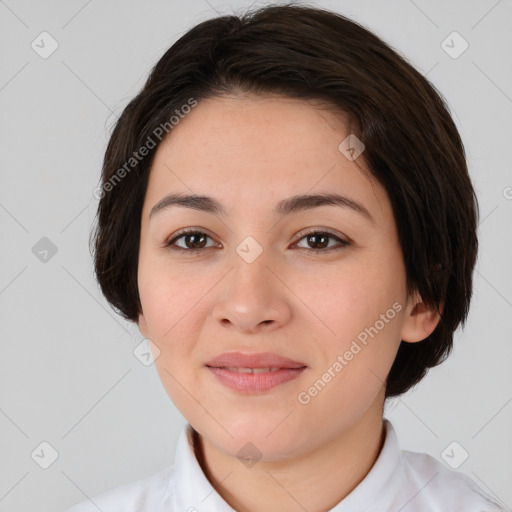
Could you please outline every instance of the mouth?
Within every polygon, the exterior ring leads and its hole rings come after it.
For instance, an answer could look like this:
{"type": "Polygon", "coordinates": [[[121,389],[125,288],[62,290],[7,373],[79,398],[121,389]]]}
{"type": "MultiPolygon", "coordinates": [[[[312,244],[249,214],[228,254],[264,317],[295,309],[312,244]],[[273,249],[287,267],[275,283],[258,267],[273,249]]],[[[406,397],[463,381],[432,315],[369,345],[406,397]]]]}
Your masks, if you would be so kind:
{"type": "Polygon", "coordinates": [[[268,352],[260,353],[245,353],[239,352],[225,352],[206,363],[206,368],[221,384],[231,390],[246,394],[261,393],[298,378],[307,367],[305,364],[277,354],[268,352]]]}
{"type": "MultiPolygon", "coordinates": [[[[256,368],[238,367],[213,367],[214,368],[218,368],[229,371],[239,373],[262,373],[275,372],[285,368],[275,367],[256,368]]],[[[211,369],[212,367],[206,365],[211,369]]]]}

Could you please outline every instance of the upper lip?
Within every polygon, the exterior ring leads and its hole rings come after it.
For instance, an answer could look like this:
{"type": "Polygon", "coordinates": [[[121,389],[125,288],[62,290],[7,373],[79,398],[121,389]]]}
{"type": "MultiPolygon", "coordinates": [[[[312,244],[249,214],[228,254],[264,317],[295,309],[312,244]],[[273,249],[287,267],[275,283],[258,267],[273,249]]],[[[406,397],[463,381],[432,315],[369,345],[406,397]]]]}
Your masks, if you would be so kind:
{"type": "Polygon", "coordinates": [[[205,366],[221,368],[222,367],[263,368],[273,367],[276,368],[301,368],[306,366],[305,364],[279,355],[274,353],[267,352],[257,353],[245,353],[235,351],[223,353],[208,361],[205,366]]]}

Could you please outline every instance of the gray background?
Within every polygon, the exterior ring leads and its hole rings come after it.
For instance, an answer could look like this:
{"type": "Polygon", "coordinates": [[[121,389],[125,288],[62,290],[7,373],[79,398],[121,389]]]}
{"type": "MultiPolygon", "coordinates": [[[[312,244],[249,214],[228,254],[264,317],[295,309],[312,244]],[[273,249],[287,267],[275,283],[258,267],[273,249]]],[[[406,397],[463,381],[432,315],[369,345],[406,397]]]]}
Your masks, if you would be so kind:
{"type": "MultiPolygon", "coordinates": [[[[101,296],[93,275],[87,241],[98,201],[91,195],[97,184],[109,130],[122,109],[143,84],[150,68],[175,40],[199,21],[263,2],[201,0],[177,1],[44,1],[0,0],[0,40],[1,176],[0,199],[1,250],[0,287],[1,334],[0,377],[0,511],[56,511],[122,483],[145,477],[172,463],[176,439],[184,421],[167,396],[153,366],[144,366],[132,353],[143,338],[136,328],[115,315],[101,296]],[[30,45],[50,48],[50,40],[40,41],[45,30],[59,43],[56,51],[44,60],[30,45]],[[47,470],[39,466],[50,461],[51,451],[42,441],[48,442],[59,456],[47,470]],[[53,256],[47,240],[58,249],[53,256]]],[[[414,390],[388,404],[386,415],[393,421],[403,448],[430,453],[438,459],[453,440],[459,443],[448,450],[452,461],[460,460],[466,449],[470,457],[458,468],[503,503],[512,507],[512,391],[511,362],[512,270],[512,176],[509,151],[512,139],[512,0],[450,1],[402,0],[309,2],[346,14],[376,32],[420,69],[446,97],[466,146],[469,165],[481,206],[480,240],[481,248],[475,278],[474,300],[466,329],[457,332],[454,354],[414,390]],[[455,30],[469,43],[469,48],[456,59],[447,54],[441,43],[455,30]]],[[[461,49],[461,41],[454,40],[452,52],[461,49]]]]}

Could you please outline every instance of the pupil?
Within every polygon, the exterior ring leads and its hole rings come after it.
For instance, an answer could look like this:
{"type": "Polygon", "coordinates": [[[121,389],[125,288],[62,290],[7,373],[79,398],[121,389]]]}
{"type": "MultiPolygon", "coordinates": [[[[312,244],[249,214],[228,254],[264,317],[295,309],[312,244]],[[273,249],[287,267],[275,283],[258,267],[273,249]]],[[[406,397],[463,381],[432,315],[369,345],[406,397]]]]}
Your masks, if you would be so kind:
{"type": "Polygon", "coordinates": [[[204,235],[196,234],[188,234],[186,238],[187,241],[186,246],[190,248],[196,248],[199,244],[200,248],[204,247],[205,243],[205,237],[204,235]],[[195,239],[203,239],[201,243],[199,240],[195,239]],[[190,243],[188,242],[191,241],[190,243]]]}
{"type": "Polygon", "coordinates": [[[310,235],[308,239],[308,243],[313,243],[311,244],[318,246],[315,248],[324,248],[328,246],[328,236],[316,234],[312,235],[310,235]],[[321,239],[322,241],[316,243],[315,244],[314,239],[321,239]]]}

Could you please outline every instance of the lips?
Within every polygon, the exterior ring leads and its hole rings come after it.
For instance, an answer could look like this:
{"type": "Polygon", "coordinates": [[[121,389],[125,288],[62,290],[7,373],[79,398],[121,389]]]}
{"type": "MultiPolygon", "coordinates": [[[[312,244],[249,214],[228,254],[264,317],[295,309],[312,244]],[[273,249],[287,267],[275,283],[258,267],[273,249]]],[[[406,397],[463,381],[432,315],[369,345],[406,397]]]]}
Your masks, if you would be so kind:
{"type": "Polygon", "coordinates": [[[228,352],[220,355],[209,361],[205,365],[211,374],[224,386],[239,393],[250,394],[266,392],[280,385],[298,378],[306,368],[306,364],[272,353],[260,353],[246,354],[239,352],[228,352]]]}
{"type": "Polygon", "coordinates": [[[256,368],[236,367],[220,367],[233,372],[242,373],[263,373],[279,371],[281,368],[277,367],[271,368],[272,367],[260,368],[256,368]]]}
{"type": "Polygon", "coordinates": [[[276,371],[280,369],[297,369],[305,367],[305,364],[279,355],[274,353],[267,352],[259,353],[244,353],[238,352],[226,352],[219,355],[207,362],[206,366],[214,368],[222,368],[247,373],[247,369],[272,371],[276,371]]]}

